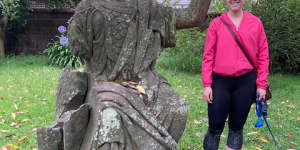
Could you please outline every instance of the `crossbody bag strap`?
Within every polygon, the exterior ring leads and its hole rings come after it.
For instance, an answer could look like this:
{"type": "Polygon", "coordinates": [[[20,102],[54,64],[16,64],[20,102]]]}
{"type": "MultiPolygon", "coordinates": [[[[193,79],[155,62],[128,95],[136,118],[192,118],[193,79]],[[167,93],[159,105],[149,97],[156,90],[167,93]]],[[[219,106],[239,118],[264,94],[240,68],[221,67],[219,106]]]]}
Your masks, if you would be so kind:
{"type": "Polygon", "coordinates": [[[232,30],[227,22],[221,18],[222,23],[223,22],[230,32],[235,41],[239,47],[242,51],[243,53],[246,57],[252,66],[252,67],[256,68],[254,64],[246,52],[244,48],[243,48],[236,35],[232,30]]]}

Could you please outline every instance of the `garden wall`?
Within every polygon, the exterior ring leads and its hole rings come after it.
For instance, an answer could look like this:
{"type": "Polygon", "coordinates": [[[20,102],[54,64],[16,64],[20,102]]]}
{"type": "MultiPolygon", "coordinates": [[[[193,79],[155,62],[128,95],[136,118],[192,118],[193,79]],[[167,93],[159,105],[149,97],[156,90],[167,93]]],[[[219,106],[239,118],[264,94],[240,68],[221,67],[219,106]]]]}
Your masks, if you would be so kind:
{"type": "Polygon", "coordinates": [[[67,26],[67,22],[69,18],[73,15],[74,11],[73,9],[69,8],[59,9],[39,8],[35,8],[30,11],[28,18],[28,24],[24,33],[16,36],[16,40],[13,40],[7,39],[7,50],[10,52],[17,54],[38,54],[42,52],[47,47],[48,43],[55,39],[58,34],[59,36],[59,32],[57,31],[57,27],[61,25],[63,25],[67,26]]]}

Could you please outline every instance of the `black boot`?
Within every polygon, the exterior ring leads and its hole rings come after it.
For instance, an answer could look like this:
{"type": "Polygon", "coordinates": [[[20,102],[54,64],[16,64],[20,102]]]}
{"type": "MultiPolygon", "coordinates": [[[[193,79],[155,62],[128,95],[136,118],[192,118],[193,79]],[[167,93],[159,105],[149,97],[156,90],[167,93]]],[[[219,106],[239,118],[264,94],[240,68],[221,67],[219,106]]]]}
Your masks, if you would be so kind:
{"type": "Polygon", "coordinates": [[[203,144],[203,149],[206,150],[218,150],[220,140],[220,136],[222,132],[222,130],[217,130],[209,129],[205,136],[203,144]]]}
{"type": "Polygon", "coordinates": [[[240,150],[242,148],[243,142],[243,129],[237,130],[233,130],[229,128],[229,131],[227,141],[227,145],[228,147],[236,150],[240,150]]]}

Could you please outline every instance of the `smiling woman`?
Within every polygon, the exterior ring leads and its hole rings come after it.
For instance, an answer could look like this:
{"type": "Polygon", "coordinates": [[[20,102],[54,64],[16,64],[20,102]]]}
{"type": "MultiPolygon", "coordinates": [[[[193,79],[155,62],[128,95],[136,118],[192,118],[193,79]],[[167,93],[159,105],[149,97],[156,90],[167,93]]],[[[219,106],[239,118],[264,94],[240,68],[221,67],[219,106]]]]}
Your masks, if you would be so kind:
{"type": "Polygon", "coordinates": [[[261,21],[256,17],[247,11],[243,11],[243,5],[246,0],[226,0],[228,11],[224,13],[219,17],[214,19],[210,25],[207,34],[202,65],[202,81],[205,88],[203,95],[204,99],[208,104],[209,129],[205,137],[203,146],[205,150],[218,150],[219,144],[220,136],[224,128],[226,119],[228,116],[229,131],[227,141],[227,150],[241,149],[243,144],[243,127],[246,121],[252,103],[256,93],[259,95],[259,99],[265,99],[266,91],[268,84],[267,78],[269,73],[268,67],[269,65],[269,56],[267,39],[261,21]]]}

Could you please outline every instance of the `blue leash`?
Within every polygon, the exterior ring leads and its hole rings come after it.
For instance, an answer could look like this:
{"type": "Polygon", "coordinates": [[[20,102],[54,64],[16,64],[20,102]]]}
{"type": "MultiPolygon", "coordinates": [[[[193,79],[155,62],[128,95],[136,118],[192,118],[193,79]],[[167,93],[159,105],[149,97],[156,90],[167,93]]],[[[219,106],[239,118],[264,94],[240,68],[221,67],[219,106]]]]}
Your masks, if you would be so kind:
{"type": "Polygon", "coordinates": [[[268,106],[265,100],[259,100],[259,95],[256,95],[257,98],[256,103],[256,112],[258,119],[259,120],[255,123],[255,127],[258,128],[262,127],[264,123],[263,120],[264,120],[266,124],[271,136],[272,136],[274,142],[278,150],[280,150],[280,148],[274,136],[268,123],[266,118],[267,116],[267,112],[268,106]]]}

